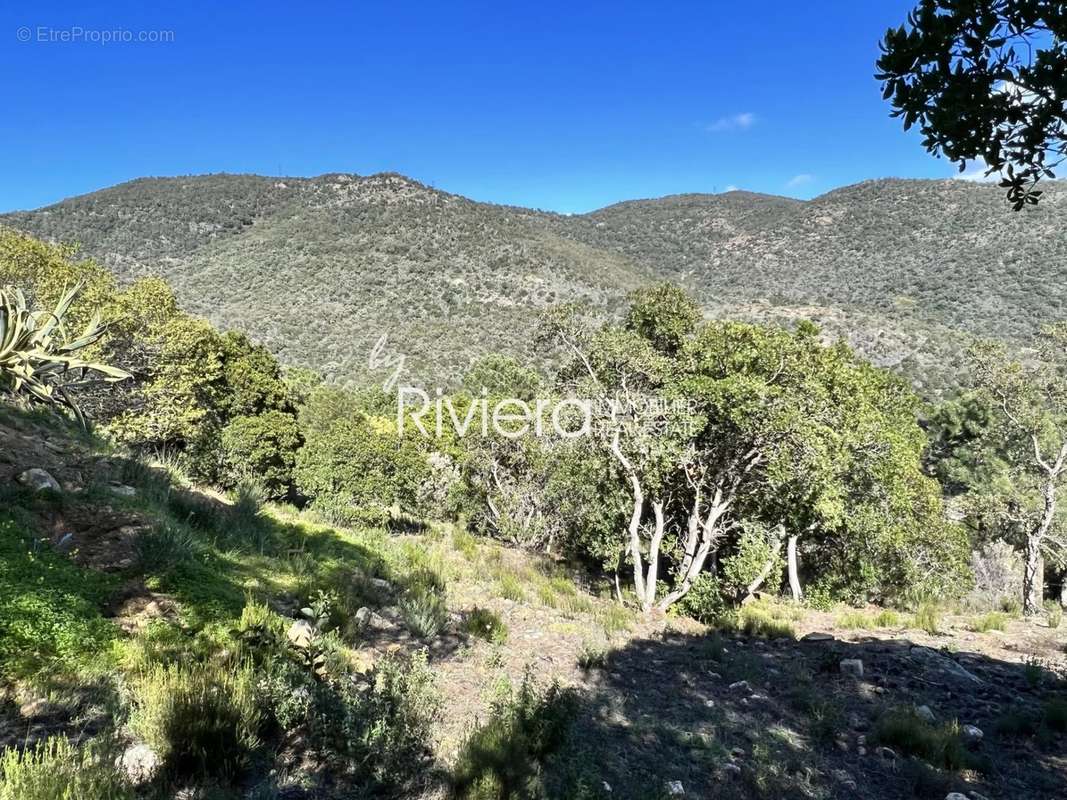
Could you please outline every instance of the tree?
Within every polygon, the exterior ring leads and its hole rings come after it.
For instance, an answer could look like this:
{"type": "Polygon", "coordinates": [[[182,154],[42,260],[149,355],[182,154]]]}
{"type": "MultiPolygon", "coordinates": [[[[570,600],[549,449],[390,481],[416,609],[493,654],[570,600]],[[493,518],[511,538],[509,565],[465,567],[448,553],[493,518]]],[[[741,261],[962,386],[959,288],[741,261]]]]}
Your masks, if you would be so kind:
{"type": "Polygon", "coordinates": [[[1036,360],[1026,363],[1009,358],[1003,345],[998,343],[978,343],[970,349],[969,355],[977,386],[997,415],[997,423],[985,436],[1003,455],[1003,467],[1011,478],[987,489],[984,496],[996,502],[987,503],[985,516],[993,520],[1011,538],[1013,533],[1020,539],[1024,555],[1023,610],[1026,615],[1039,614],[1043,599],[1042,557],[1049,557],[1061,562],[1067,554],[1067,539],[1057,524],[1058,491],[1067,473],[1067,322],[1043,328],[1036,360]]]}
{"type": "Polygon", "coordinates": [[[1067,6],[1060,0],[923,0],[908,16],[907,24],[888,31],[882,42],[876,77],[883,82],[884,97],[893,105],[893,116],[903,118],[905,131],[918,122],[923,135],[923,146],[934,155],[944,155],[964,169],[968,160],[984,160],[989,174],[1002,173],[1002,185],[1015,210],[1038,202],[1041,192],[1034,188],[1042,177],[1055,178],[1054,171],[1067,156],[1067,6]]]}
{"type": "Polygon", "coordinates": [[[234,417],[221,431],[221,445],[225,464],[224,475],[226,482],[232,485],[243,479],[249,479],[262,486],[272,499],[282,499],[288,494],[292,484],[296,452],[302,442],[294,415],[278,410],[267,410],[260,414],[234,417]]]}

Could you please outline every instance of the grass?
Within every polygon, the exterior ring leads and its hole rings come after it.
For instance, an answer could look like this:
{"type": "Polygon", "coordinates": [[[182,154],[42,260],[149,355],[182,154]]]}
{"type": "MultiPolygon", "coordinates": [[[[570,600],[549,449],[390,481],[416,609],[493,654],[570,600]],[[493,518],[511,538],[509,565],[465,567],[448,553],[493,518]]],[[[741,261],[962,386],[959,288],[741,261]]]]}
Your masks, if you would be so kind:
{"type": "Polygon", "coordinates": [[[939,609],[935,604],[927,602],[920,605],[915,612],[911,621],[911,626],[924,631],[931,635],[939,635],[942,629],[941,622],[941,614],[939,609]]]}
{"type": "Polygon", "coordinates": [[[34,746],[23,751],[13,747],[6,749],[0,759],[0,800],[133,800],[134,792],[114,764],[114,757],[105,746],[92,744],[78,749],[66,737],[58,736],[37,742],[34,746]]]}
{"type": "Polygon", "coordinates": [[[465,616],[462,628],[468,634],[477,637],[494,644],[503,644],[508,638],[508,628],[499,615],[488,609],[476,607],[465,616]]]}
{"type": "Polygon", "coordinates": [[[1049,600],[1046,604],[1046,618],[1047,624],[1050,629],[1058,629],[1062,623],[1063,613],[1063,607],[1057,602],[1049,600]]]}
{"type": "Polygon", "coordinates": [[[587,671],[595,669],[601,669],[605,667],[608,659],[608,649],[602,645],[584,642],[582,647],[578,654],[577,663],[580,669],[587,671]]]}
{"type": "Polygon", "coordinates": [[[845,611],[838,615],[835,622],[837,627],[848,630],[868,630],[894,628],[901,627],[903,623],[901,615],[892,609],[882,609],[876,614],[870,614],[857,610],[851,609],[845,611]]]}
{"type": "Polygon", "coordinates": [[[984,633],[991,631],[1002,631],[1006,630],[1009,620],[1008,615],[1002,612],[994,611],[972,618],[968,624],[968,629],[974,632],[984,633]]]}
{"type": "Polygon", "coordinates": [[[101,609],[115,584],[114,580],[75,565],[30,534],[9,516],[0,513],[0,673],[12,677],[25,677],[44,670],[75,671],[90,664],[96,656],[105,653],[118,630],[102,616],[101,609]]]}
{"type": "Polygon", "coordinates": [[[733,627],[738,631],[748,636],[771,639],[784,638],[795,638],[796,634],[793,622],[794,614],[800,612],[779,605],[763,602],[753,602],[740,608],[731,620],[733,627]]]}
{"type": "Polygon", "coordinates": [[[954,722],[937,725],[933,725],[918,717],[912,709],[894,709],[883,715],[876,724],[871,739],[873,743],[890,747],[899,753],[919,758],[936,768],[957,771],[963,769],[979,769],[980,763],[966,748],[960,736],[958,725],[954,722]]]}
{"type": "Polygon", "coordinates": [[[498,581],[498,592],[501,597],[516,602],[523,602],[526,598],[526,590],[521,580],[516,575],[506,572],[499,576],[498,581]]]}

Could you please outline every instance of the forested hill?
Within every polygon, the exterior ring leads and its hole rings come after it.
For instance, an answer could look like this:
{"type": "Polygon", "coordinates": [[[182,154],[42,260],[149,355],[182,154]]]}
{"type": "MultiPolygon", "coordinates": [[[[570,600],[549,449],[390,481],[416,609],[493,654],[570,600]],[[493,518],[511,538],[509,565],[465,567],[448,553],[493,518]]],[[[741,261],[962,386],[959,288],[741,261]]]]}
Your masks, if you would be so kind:
{"type": "Polygon", "coordinates": [[[557,301],[586,300],[610,315],[632,287],[663,278],[684,284],[716,314],[786,322],[801,316],[813,318],[832,333],[845,335],[876,362],[900,368],[932,394],[952,380],[962,332],[1024,343],[1040,323],[1067,316],[1067,187],[1050,183],[1038,207],[1012,214],[997,186],[956,181],[879,180],[846,187],[806,202],[745,192],[679,195],[617,204],[585,215],[565,216],[471,201],[391,173],[369,176],[332,174],[310,179],[228,175],[141,179],[33,211],[1,215],[0,222],[40,237],[79,244],[124,278],[159,272],[171,282],[186,307],[223,326],[243,329],[270,346],[286,362],[316,366],[335,378],[366,380],[368,351],[382,334],[388,334],[391,354],[406,354],[409,379],[453,381],[473,356],[496,348],[534,357],[538,310],[557,301]]]}

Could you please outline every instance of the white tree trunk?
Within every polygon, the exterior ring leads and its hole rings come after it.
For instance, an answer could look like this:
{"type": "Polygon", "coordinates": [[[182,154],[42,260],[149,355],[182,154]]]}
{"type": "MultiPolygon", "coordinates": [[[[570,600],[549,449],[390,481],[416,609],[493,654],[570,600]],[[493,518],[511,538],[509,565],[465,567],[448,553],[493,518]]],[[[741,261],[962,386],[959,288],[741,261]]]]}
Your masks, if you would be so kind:
{"type": "Polygon", "coordinates": [[[802,589],[799,577],[798,568],[797,545],[799,535],[793,534],[788,537],[787,546],[787,561],[788,579],[792,598],[794,602],[800,602],[802,598],[802,589]]]}

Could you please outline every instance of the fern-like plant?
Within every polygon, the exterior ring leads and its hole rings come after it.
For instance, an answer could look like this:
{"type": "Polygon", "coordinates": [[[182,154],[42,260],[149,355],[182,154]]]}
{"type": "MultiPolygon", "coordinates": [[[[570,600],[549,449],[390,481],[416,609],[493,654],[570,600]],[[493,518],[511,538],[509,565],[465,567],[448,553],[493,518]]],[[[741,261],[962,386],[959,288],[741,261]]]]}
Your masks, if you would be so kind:
{"type": "Polygon", "coordinates": [[[88,324],[80,336],[71,338],[64,324],[64,319],[82,287],[79,283],[62,297],[53,311],[31,311],[22,290],[12,287],[0,288],[0,393],[51,406],[68,408],[84,426],[85,420],[71,393],[76,388],[96,382],[114,383],[129,378],[130,374],[116,367],[84,360],[77,354],[99,341],[108,328],[97,315],[88,324]]]}

